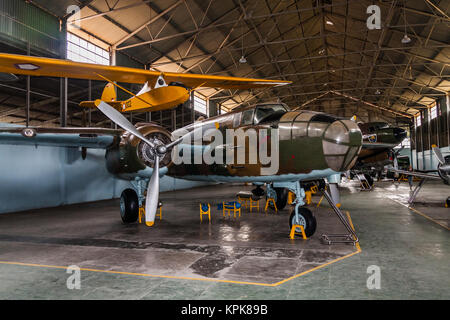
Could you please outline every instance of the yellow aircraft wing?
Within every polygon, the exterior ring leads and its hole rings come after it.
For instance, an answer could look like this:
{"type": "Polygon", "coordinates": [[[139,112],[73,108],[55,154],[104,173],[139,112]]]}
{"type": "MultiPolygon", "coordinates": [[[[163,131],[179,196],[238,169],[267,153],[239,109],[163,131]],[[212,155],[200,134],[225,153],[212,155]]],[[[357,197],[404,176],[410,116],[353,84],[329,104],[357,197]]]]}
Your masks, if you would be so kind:
{"type": "Polygon", "coordinates": [[[115,66],[108,66],[86,63],[82,63],[66,60],[20,55],[0,53],[0,72],[36,76],[65,77],[70,78],[100,80],[107,78],[112,81],[131,83],[138,83],[142,84],[148,81],[152,86],[162,73],[164,78],[167,83],[174,82],[180,82],[191,88],[205,87],[229,89],[244,89],[270,87],[285,85],[291,83],[291,81],[270,80],[207,75],[176,73],[163,73],[157,71],[115,66]]]}

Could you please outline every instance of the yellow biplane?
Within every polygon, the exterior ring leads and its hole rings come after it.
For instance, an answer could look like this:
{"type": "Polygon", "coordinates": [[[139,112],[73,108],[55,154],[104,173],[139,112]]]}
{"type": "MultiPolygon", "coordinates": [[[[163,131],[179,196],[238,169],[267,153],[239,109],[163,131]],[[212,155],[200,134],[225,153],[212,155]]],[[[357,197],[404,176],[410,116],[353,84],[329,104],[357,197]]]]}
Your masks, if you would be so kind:
{"type": "MultiPolygon", "coordinates": [[[[142,112],[163,110],[172,108],[186,101],[189,97],[190,91],[202,87],[229,89],[247,89],[280,86],[292,83],[288,81],[284,81],[220,76],[163,72],[116,66],[109,66],[75,62],[66,60],[0,53],[0,73],[36,76],[44,76],[96,80],[102,80],[108,82],[103,92],[101,100],[107,103],[120,112],[129,112],[138,111],[142,112]],[[135,95],[115,82],[143,84],[142,89],[135,95]],[[117,101],[115,86],[132,95],[130,99],[123,101],[117,101]]],[[[95,108],[97,104],[93,101],[84,101],[79,106],[95,108]]]]}

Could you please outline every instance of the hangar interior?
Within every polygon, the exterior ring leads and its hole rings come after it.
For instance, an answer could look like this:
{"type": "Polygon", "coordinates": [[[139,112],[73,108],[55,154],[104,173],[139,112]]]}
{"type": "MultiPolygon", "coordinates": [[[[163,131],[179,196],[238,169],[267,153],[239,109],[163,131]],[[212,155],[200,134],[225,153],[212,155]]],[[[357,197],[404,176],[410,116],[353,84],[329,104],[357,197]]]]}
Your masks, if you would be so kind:
{"type": "MultiPolygon", "coordinates": [[[[340,184],[342,212],[358,235],[358,243],[322,244],[319,235],[347,232],[319,191],[313,195],[309,207],[317,219],[317,233],[306,240],[289,238],[290,205],[281,210],[265,209],[265,197],[258,205],[260,210],[243,208],[237,217],[224,215],[218,204],[236,199],[236,193],[255,189],[251,184],[239,182],[224,184],[208,181],[193,181],[165,176],[160,181],[162,213],[151,228],[139,223],[124,224],[120,218],[120,198],[124,189],[136,187],[132,181],[120,180],[105,169],[105,150],[89,148],[84,156],[77,147],[0,145],[0,299],[446,299],[450,297],[448,271],[450,256],[448,186],[439,181],[412,181],[421,187],[413,206],[408,202],[412,191],[406,179],[387,177],[371,183],[370,190],[364,190],[363,182],[345,177],[340,184]],[[72,290],[66,285],[67,267],[72,265],[81,267],[81,289],[72,290]],[[381,288],[370,288],[370,266],[378,267],[381,273],[381,288]],[[211,203],[211,218],[198,216],[201,203],[211,203]]],[[[292,81],[289,85],[245,90],[201,88],[190,91],[188,100],[170,110],[125,113],[128,121],[135,125],[152,122],[171,132],[204,119],[227,114],[256,104],[283,103],[293,110],[323,112],[342,119],[356,118],[359,123],[384,123],[404,129],[408,136],[395,148],[397,156],[407,159],[412,171],[435,171],[441,161],[432,148],[437,145],[448,163],[450,153],[449,78],[450,2],[445,0],[225,0],[59,0],[2,0],[0,4],[0,53],[27,55],[155,71],[292,81]],[[380,26],[370,28],[368,18],[377,12],[367,9],[374,4],[380,11],[380,26]]],[[[97,128],[118,129],[117,125],[96,108],[79,108],[80,102],[100,98],[107,81],[18,75],[14,81],[0,78],[0,127],[65,128],[97,128]]],[[[142,88],[141,84],[120,83],[117,100],[127,99],[142,88]]]]}

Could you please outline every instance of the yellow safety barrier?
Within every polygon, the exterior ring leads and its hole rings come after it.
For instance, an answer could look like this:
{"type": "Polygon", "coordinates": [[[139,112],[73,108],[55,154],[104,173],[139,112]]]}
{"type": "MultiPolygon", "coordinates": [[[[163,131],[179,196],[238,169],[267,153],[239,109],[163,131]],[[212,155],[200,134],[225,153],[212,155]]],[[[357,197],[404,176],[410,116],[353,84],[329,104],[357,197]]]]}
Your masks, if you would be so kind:
{"type": "Polygon", "coordinates": [[[274,198],[267,198],[265,207],[265,211],[267,212],[267,208],[268,208],[270,202],[272,202],[273,205],[276,212],[278,211],[274,198]]]}
{"type": "Polygon", "coordinates": [[[200,209],[200,222],[202,222],[202,216],[207,214],[209,219],[209,222],[211,222],[210,205],[208,202],[207,206],[208,204],[208,210],[204,211],[202,207],[202,204],[199,205],[200,209]]]}
{"type": "Polygon", "coordinates": [[[290,239],[294,239],[295,238],[295,234],[301,234],[303,239],[307,239],[304,229],[305,228],[301,225],[293,225],[290,232],[290,239]],[[302,233],[297,233],[296,230],[296,228],[300,228],[301,232],[302,233]]]}

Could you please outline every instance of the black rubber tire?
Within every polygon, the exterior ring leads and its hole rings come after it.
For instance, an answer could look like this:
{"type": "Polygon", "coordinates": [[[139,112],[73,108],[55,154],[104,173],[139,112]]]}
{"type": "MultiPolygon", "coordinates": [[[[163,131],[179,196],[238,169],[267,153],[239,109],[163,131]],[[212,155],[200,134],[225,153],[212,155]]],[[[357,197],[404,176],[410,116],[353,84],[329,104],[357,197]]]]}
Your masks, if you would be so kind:
{"type": "Polygon", "coordinates": [[[126,189],[121,193],[120,204],[120,212],[123,223],[132,223],[137,221],[139,212],[139,203],[137,194],[135,190],[131,189],[126,189]]]}
{"type": "MultiPolygon", "coordinates": [[[[317,223],[316,219],[312,213],[309,209],[304,207],[300,207],[299,210],[299,214],[302,215],[306,223],[306,228],[304,225],[305,234],[308,238],[312,236],[315,232],[316,231],[317,223]]],[[[292,229],[293,221],[295,214],[295,208],[294,208],[291,213],[289,220],[289,224],[290,230],[292,229]]]]}
{"type": "Polygon", "coordinates": [[[371,188],[373,186],[374,182],[373,178],[368,174],[364,174],[365,177],[371,188]]]}
{"type": "MultiPolygon", "coordinates": [[[[289,190],[285,188],[274,188],[274,189],[276,193],[276,197],[275,202],[278,210],[282,210],[286,207],[289,190]]],[[[269,203],[269,207],[274,210],[274,207],[272,203],[269,203]]],[[[266,195],[266,201],[267,199],[267,193],[266,195]]]]}

